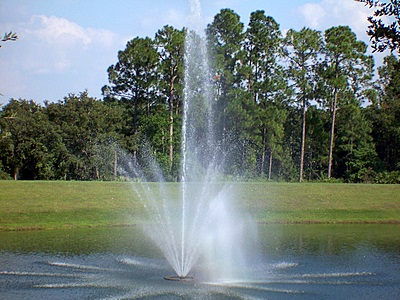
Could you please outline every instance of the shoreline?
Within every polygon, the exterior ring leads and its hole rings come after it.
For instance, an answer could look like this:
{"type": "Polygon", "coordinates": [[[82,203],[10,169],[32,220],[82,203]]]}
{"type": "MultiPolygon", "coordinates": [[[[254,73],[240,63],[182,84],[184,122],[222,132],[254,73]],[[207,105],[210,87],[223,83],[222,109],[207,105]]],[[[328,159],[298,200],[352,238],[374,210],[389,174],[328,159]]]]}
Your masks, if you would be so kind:
{"type": "MultiPolygon", "coordinates": [[[[400,225],[400,220],[378,221],[380,220],[374,221],[317,221],[316,220],[312,221],[255,221],[256,224],[261,225],[400,225]]],[[[95,226],[67,226],[55,227],[26,227],[6,228],[0,227],[0,233],[11,232],[43,231],[48,230],[58,230],[63,231],[67,230],[84,229],[99,229],[122,228],[137,227],[141,224],[121,224],[117,225],[109,224],[111,225],[95,226]]]]}

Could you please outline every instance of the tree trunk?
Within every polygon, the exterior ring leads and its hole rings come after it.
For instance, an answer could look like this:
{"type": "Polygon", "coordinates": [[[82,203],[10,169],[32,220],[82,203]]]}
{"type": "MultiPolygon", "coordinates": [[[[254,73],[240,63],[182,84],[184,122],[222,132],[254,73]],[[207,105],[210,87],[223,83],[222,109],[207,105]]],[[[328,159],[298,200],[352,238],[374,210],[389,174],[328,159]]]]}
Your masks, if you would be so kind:
{"type": "Polygon", "coordinates": [[[226,145],[226,131],[227,133],[226,127],[227,115],[226,117],[227,111],[227,99],[226,101],[227,95],[227,88],[226,82],[224,77],[222,77],[221,87],[222,89],[222,93],[220,98],[219,101],[221,101],[222,107],[222,149],[226,150],[225,149],[226,145]]]}
{"type": "Polygon", "coordinates": [[[114,176],[116,179],[117,175],[117,152],[118,151],[114,150],[114,176]]]}
{"type": "Polygon", "coordinates": [[[263,176],[264,175],[265,163],[266,144],[266,136],[267,130],[265,127],[263,130],[263,135],[262,148],[263,150],[261,160],[261,176],[263,176]]]}
{"type": "Polygon", "coordinates": [[[135,96],[132,98],[134,102],[133,123],[133,133],[136,137],[136,135],[138,131],[138,110],[139,102],[138,104],[139,99],[138,98],[138,94],[136,90],[134,94],[135,96]]]}
{"type": "Polygon", "coordinates": [[[268,176],[268,180],[271,180],[272,169],[273,153],[271,149],[269,160],[269,167],[268,176]]]}
{"type": "Polygon", "coordinates": [[[303,178],[303,172],[304,162],[305,150],[306,130],[306,109],[307,111],[306,102],[304,98],[303,97],[302,106],[302,131],[301,146],[300,163],[299,182],[302,182],[303,178]]]}
{"type": "Polygon", "coordinates": [[[261,176],[265,175],[264,174],[264,170],[265,154],[265,149],[262,153],[261,162],[261,176]]]}
{"type": "Polygon", "coordinates": [[[336,109],[338,96],[338,92],[337,88],[335,88],[334,93],[334,97],[332,105],[331,127],[330,136],[329,152],[328,161],[328,178],[331,178],[332,168],[333,157],[334,139],[335,122],[336,116],[336,109]]]}
{"type": "Polygon", "coordinates": [[[19,172],[19,168],[16,167],[14,170],[14,180],[17,181],[19,172]]]}
{"type": "MultiPolygon", "coordinates": [[[[134,142],[137,143],[138,143],[138,109],[139,103],[138,105],[139,98],[138,100],[138,95],[137,91],[135,92],[134,103],[133,124],[133,134],[134,142]]],[[[133,154],[133,158],[134,166],[136,167],[138,166],[137,155],[138,149],[134,149],[133,154]]]]}
{"type": "Polygon", "coordinates": [[[169,109],[170,115],[169,134],[169,155],[170,171],[172,174],[173,160],[173,155],[174,149],[173,145],[174,127],[174,83],[176,76],[173,76],[171,80],[170,92],[169,99],[169,109]]]}
{"type": "Polygon", "coordinates": [[[99,177],[99,170],[97,166],[95,166],[95,179],[97,179],[98,181],[99,177]]]}
{"type": "Polygon", "coordinates": [[[173,142],[174,124],[174,120],[173,113],[171,110],[170,115],[170,122],[169,139],[169,155],[170,171],[172,171],[173,161],[173,142]]]}

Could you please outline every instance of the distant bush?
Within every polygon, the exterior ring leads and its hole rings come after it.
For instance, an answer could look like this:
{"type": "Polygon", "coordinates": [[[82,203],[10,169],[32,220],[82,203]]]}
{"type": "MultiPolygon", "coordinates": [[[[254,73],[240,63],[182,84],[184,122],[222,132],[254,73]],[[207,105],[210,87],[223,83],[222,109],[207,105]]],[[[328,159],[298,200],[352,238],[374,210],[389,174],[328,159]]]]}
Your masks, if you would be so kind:
{"type": "Polygon", "coordinates": [[[361,168],[358,172],[350,175],[349,177],[349,181],[353,183],[364,183],[368,184],[375,183],[374,181],[377,173],[371,168],[361,168]]]}
{"type": "Polygon", "coordinates": [[[391,172],[385,172],[377,173],[377,174],[374,180],[374,183],[381,184],[400,184],[400,171],[393,171],[391,172]]]}
{"type": "Polygon", "coordinates": [[[3,167],[1,161],[0,162],[0,180],[8,180],[12,179],[10,175],[8,173],[3,170],[3,167]]]}
{"type": "Polygon", "coordinates": [[[321,176],[316,182],[331,183],[342,183],[344,182],[343,179],[339,178],[335,178],[331,177],[332,178],[324,177],[321,176]]]}
{"type": "Polygon", "coordinates": [[[11,180],[12,178],[5,172],[0,170],[0,180],[11,180]]]}

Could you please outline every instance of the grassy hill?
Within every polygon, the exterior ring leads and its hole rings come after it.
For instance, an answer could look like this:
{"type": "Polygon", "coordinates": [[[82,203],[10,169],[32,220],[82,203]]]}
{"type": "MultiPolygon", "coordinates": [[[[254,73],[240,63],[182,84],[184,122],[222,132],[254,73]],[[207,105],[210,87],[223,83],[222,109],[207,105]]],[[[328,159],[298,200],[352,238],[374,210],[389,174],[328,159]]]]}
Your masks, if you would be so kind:
{"type": "MultiPolygon", "coordinates": [[[[143,203],[139,201],[132,190],[131,183],[123,182],[96,182],[52,181],[0,181],[0,230],[57,229],[84,227],[129,226],[140,223],[143,215],[143,203]]],[[[383,185],[308,183],[281,183],[258,182],[254,183],[233,183],[236,204],[240,210],[249,212],[257,222],[274,223],[400,223],[400,185],[383,185]]],[[[169,183],[167,188],[178,189],[178,183],[169,183]]],[[[152,184],[155,188],[157,183],[152,184]]]]}

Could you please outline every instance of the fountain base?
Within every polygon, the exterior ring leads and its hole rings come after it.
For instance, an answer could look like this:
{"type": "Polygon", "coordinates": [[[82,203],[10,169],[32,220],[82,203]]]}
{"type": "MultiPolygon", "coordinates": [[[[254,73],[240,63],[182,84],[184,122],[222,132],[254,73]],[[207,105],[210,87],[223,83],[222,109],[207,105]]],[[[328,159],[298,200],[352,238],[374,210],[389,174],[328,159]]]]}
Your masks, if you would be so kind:
{"type": "Polygon", "coordinates": [[[172,275],[174,276],[165,276],[164,279],[166,280],[173,281],[190,282],[194,280],[195,279],[191,276],[181,276],[183,277],[176,275],[172,275]]]}

